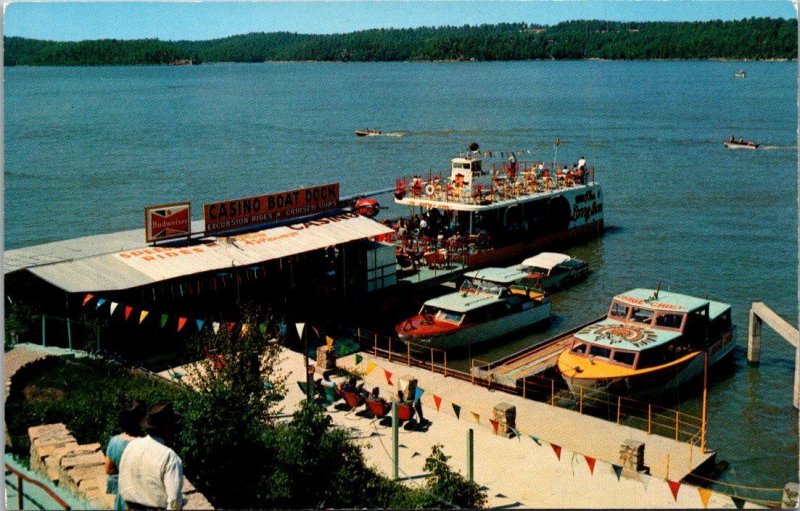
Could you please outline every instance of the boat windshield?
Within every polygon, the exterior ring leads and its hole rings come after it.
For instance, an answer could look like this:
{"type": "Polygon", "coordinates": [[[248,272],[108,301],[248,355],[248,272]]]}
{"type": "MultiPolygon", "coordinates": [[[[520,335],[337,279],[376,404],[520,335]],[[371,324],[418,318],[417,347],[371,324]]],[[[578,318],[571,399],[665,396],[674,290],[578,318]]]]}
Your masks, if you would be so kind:
{"type": "Polygon", "coordinates": [[[422,309],[420,315],[432,317],[436,321],[448,322],[455,324],[460,324],[464,318],[464,314],[426,305],[422,309]]]}
{"type": "Polygon", "coordinates": [[[655,325],[667,329],[671,329],[680,330],[684,319],[685,315],[679,314],[659,312],[656,316],[655,321],[655,325]]]}
{"type": "Polygon", "coordinates": [[[652,319],[654,315],[654,311],[650,309],[638,308],[633,308],[631,315],[631,320],[636,322],[648,324],[652,324],[652,319]]]}
{"type": "Polygon", "coordinates": [[[500,295],[504,287],[492,282],[477,280],[465,280],[459,291],[463,294],[488,294],[494,296],[500,295]]]}
{"type": "Polygon", "coordinates": [[[614,301],[611,306],[609,312],[609,316],[613,317],[619,320],[625,320],[628,314],[629,310],[628,306],[618,302],[614,301]]]}

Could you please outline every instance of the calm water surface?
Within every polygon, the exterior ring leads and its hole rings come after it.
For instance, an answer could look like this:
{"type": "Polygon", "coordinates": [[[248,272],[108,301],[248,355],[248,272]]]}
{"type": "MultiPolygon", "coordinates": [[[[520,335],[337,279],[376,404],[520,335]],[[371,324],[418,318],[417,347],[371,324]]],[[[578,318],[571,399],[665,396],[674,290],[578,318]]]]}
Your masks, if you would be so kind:
{"type": "MultiPolygon", "coordinates": [[[[732,303],[739,342],[731,374],[716,381],[709,395],[709,443],[730,466],[724,480],[775,487],[797,478],[797,416],[790,403],[794,356],[787,343],[765,328],[760,368],[747,367],[745,356],[748,304],[761,300],[792,322],[797,316],[796,63],[746,63],[747,79],[732,76],[741,63],[695,62],[526,62],[518,63],[231,64],[184,67],[50,68],[6,68],[5,247],[13,248],[84,235],[141,227],[143,205],[191,199],[197,213],[203,203],[330,181],[341,181],[343,196],[393,186],[395,176],[444,169],[452,155],[474,141],[493,151],[531,149],[532,158],[554,159],[553,141],[560,136],[557,160],[576,161],[582,154],[595,166],[604,189],[606,224],[611,228],[602,240],[575,248],[570,254],[588,260],[595,271],[584,283],[554,297],[555,322],[551,331],[472,354],[492,358],[604,313],[611,296],[630,288],[655,286],[732,303]],[[770,146],[764,151],[724,151],[721,141],[734,133],[770,146]],[[352,130],[368,127],[400,133],[404,136],[357,139],[352,130]]],[[[700,415],[697,393],[679,403],[682,410],[700,415]]]]}

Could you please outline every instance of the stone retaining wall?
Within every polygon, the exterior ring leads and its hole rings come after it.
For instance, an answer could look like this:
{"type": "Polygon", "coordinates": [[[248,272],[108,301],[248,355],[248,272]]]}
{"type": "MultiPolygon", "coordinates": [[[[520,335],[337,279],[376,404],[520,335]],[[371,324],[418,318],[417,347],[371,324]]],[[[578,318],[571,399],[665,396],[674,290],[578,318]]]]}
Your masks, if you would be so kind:
{"type": "MultiPolygon", "coordinates": [[[[31,427],[27,430],[31,442],[30,463],[32,469],[43,474],[54,483],[91,502],[100,509],[113,509],[115,496],[106,492],[105,456],[99,443],[79,444],[63,423],[31,427]]],[[[200,493],[195,488],[189,480],[185,479],[183,489],[184,509],[209,510],[214,509],[210,502],[200,493]]]]}

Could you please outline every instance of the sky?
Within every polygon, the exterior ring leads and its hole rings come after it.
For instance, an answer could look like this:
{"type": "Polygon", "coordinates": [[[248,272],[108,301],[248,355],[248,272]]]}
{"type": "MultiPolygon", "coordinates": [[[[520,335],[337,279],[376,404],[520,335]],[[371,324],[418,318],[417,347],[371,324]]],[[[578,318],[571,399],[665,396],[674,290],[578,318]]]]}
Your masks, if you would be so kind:
{"type": "Polygon", "coordinates": [[[18,2],[4,3],[3,35],[62,41],[115,38],[120,39],[155,38],[166,40],[204,40],[253,32],[341,33],[374,28],[399,28],[508,22],[525,22],[537,24],[552,24],[571,19],[597,19],[623,21],[688,21],[718,19],[728,20],[752,17],[772,17],[795,18],[797,13],[791,0],[557,0],[552,1],[532,0],[483,1],[467,0],[432,1],[394,0],[350,1],[218,2],[18,2]]]}

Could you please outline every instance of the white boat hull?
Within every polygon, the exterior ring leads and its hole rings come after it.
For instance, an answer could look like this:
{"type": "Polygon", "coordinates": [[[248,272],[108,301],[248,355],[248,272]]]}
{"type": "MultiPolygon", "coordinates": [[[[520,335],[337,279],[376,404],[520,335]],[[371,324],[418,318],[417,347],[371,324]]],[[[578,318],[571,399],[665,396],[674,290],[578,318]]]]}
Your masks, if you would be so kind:
{"type": "Polygon", "coordinates": [[[534,325],[550,318],[551,314],[551,305],[549,301],[513,314],[507,315],[481,323],[457,329],[444,334],[423,338],[417,338],[400,335],[401,340],[408,340],[416,344],[444,350],[458,348],[487,341],[525,328],[534,325]]]}

